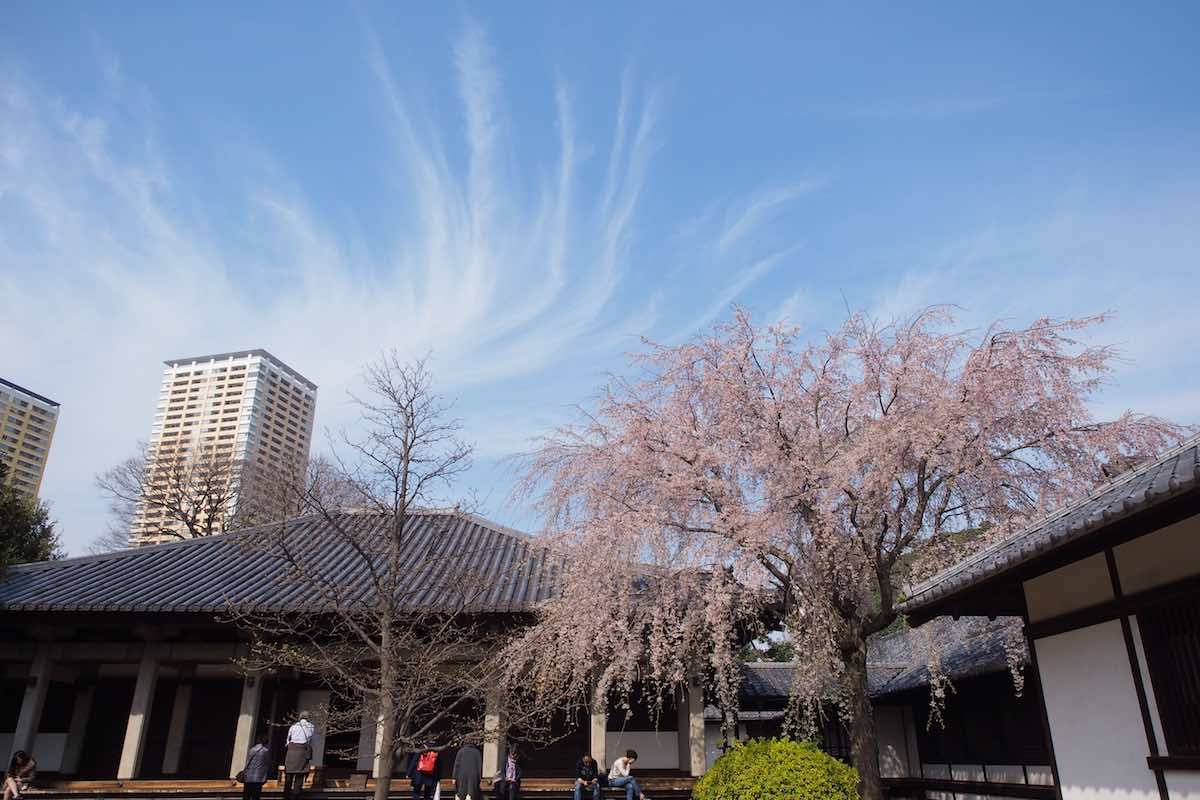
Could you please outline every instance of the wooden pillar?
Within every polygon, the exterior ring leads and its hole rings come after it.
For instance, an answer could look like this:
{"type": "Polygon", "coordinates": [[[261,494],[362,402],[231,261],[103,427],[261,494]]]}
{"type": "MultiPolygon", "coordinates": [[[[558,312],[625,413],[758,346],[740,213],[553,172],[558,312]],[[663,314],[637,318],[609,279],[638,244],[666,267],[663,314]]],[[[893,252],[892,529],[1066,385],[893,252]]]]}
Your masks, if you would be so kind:
{"type": "Polygon", "coordinates": [[[123,780],[135,778],[141,772],[141,763],[157,679],[159,650],[157,646],[148,644],[145,648],[140,662],[117,773],[117,779],[123,780]]]}
{"type": "Polygon", "coordinates": [[[190,707],[195,669],[195,665],[186,665],[179,668],[179,682],[175,691],[163,757],[162,772],[166,775],[178,774],[190,707]]]}
{"type": "Polygon", "coordinates": [[[593,758],[603,771],[612,766],[607,763],[606,752],[607,722],[606,699],[594,692],[590,714],[590,751],[593,758]]]}
{"type": "MultiPolygon", "coordinates": [[[[382,776],[381,755],[385,747],[393,747],[393,742],[384,742],[384,727],[382,714],[377,712],[374,721],[374,739],[372,765],[372,776],[377,779],[382,776]]],[[[393,759],[392,772],[394,774],[398,766],[393,759]]]]}
{"type": "Polygon", "coordinates": [[[234,746],[230,764],[229,774],[231,778],[244,768],[250,748],[253,744],[263,681],[261,674],[251,673],[245,676],[238,719],[235,730],[234,746]]]}
{"type": "Polygon", "coordinates": [[[703,687],[695,681],[690,681],[682,695],[678,705],[679,717],[678,733],[679,739],[679,768],[695,778],[704,774],[706,770],[703,687]]]}
{"type": "Polygon", "coordinates": [[[368,705],[363,709],[358,745],[356,767],[357,771],[365,771],[370,770],[374,775],[376,758],[376,725],[377,711],[375,705],[368,705]]]}
{"type": "Polygon", "coordinates": [[[506,749],[506,735],[499,697],[491,693],[487,697],[485,703],[484,726],[484,737],[482,753],[482,769],[485,782],[489,781],[494,774],[500,770],[503,756],[506,749]]]}
{"type": "Polygon", "coordinates": [[[82,752],[95,691],[94,681],[86,678],[84,682],[79,684],[76,689],[71,719],[69,725],[60,771],[67,776],[77,773],[80,757],[82,752]]]}
{"type": "Polygon", "coordinates": [[[33,753],[35,741],[40,723],[51,675],[52,663],[50,655],[50,645],[42,643],[38,647],[29,671],[21,707],[13,738],[12,749],[33,753]]]}
{"type": "Polygon", "coordinates": [[[330,694],[329,690],[315,689],[317,690],[303,690],[299,693],[298,702],[299,709],[308,713],[308,718],[314,725],[314,731],[311,743],[313,753],[312,766],[323,766],[330,694]]]}

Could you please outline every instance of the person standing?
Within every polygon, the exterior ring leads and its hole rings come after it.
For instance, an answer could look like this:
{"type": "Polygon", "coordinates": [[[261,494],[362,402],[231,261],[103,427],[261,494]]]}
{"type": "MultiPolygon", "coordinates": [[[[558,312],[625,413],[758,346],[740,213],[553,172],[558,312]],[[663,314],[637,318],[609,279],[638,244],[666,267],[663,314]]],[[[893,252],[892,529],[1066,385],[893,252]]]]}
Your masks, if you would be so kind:
{"type": "Polygon", "coordinates": [[[633,766],[639,756],[636,751],[629,749],[624,756],[615,760],[609,774],[609,788],[626,788],[626,800],[632,800],[636,797],[640,800],[649,800],[643,792],[631,773],[633,766]]]}
{"type": "Polygon", "coordinates": [[[503,766],[493,779],[493,795],[496,800],[520,800],[520,785],[523,773],[518,754],[515,750],[509,750],[503,766]]]}
{"type": "Polygon", "coordinates": [[[453,776],[455,787],[455,800],[483,800],[480,788],[482,776],[482,757],[480,751],[472,745],[465,745],[457,752],[453,768],[453,776]]]}
{"type": "Polygon", "coordinates": [[[438,751],[433,747],[428,745],[419,752],[413,753],[409,760],[407,773],[412,785],[412,796],[414,800],[431,800],[439,786],[441,775],[441,761],[438,751]]]}
{"type": "Polygon", "coordinates": [[[267,781],[272,766],[268,744],[269,738],[269,733],[260,733],[254,746],[249,750],[246,763],[241,776],[243,783],[243,800],[260,800],[263,785],[267,781]]]}
{"type": "Polygon", "coordinates": [[[313,723],[309,721],[307,711],[301,711],[298,720],[289,728],[286,739],[284,764],[285,778],[283,797],[292,800],[298,800],[303,790],[303,785],[313,753],[311,741],[315,731],[313,723]]]}
{"type": "Polygon", "coordinates": [[[602,794],[602,789],[599,778],[599,766],[590,754],[585,754],[576,764],[576,779],[573,794],[574,800],[582,800],[585,792],[591,793],[592,800],[601,800],[602,794]]]}

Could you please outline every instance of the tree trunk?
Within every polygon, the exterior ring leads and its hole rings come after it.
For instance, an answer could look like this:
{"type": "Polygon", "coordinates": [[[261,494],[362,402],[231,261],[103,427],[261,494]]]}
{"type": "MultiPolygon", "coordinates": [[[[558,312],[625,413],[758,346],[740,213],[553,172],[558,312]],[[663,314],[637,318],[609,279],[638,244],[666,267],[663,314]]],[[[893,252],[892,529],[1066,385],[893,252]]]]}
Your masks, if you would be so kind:
{"type": "Polygon", "coordinates": [[[847,676],[850,694],[850,732],[852,760],[860,776],[860,793],[863,800],[884,800],[879,768],[877,734],[869,695],[867,673],[867,646],[865,641],[860,641],[847,660],[848,672],[847,676]]]}
{"type": "Polygon", "coordinates": [[[395,710],[392,695],[386,691],[381,693],[379,705],[379,717],[376,724],[381,726],[381,731],[376,740],[379,745],[379,751],[376,755],[378,759],[379,769],[375,787],[374,800],[388,800],[395,758],[394,746],[395,710]]]}

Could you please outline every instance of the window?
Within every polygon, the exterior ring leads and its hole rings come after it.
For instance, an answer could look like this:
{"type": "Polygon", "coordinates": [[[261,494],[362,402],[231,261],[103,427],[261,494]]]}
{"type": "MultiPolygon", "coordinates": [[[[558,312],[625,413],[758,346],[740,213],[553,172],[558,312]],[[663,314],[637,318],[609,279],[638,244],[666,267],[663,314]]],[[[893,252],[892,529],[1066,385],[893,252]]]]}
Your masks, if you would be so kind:
{"type": "Polygon", "coordinates": [[[1200,598],[1194,596],[1167,601],[1139,613],[1138,621],[1150,676],[1170,756],[1200,756],[1200,598]]]}

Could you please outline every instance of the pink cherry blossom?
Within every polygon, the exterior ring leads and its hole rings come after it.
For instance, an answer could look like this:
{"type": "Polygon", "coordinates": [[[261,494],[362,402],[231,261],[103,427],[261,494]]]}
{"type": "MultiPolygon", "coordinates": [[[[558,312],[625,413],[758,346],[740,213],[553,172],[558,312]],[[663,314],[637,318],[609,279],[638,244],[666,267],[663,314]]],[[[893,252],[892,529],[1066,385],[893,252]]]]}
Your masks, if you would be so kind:
{"type": "Polygon", "coordinates": [[[667,697],[690,677],[703,679],[725,710],[737,709],[739,643],[772,629],[786,631],[800,655],[792,686],[794,719],[811,727],[819,711],[834,703],[848,721],[865,797],[881,797],[866,677],[866,639],[895,622],[904,585],[961,557],[965,541],[977,547],[1095,486],[1105,467],[1150,455],[1177,440],[1185,430],[1159,418],[1127,412],[1113,420],[1096,420],[1088,405],[1104,384],[1116,353],[1110,348],[1082,344],[1077,337],[1104,319],[1037,320],[1026,327],[960,332],[950,309],[937,307],[896,323],[881,324],[857,313],[819,341],[805,343],[792,326],[756,326],[744,310],[686,345],[648,345],[631,359],[631,377],[614,377],[576,421],[546,437],[529,457],[521,490],[546,517],[548,533],[567,555],[561,595],[511,650],[511,675],[532,691],[587,702],[592,689],[618,703],[667,697]]]}

